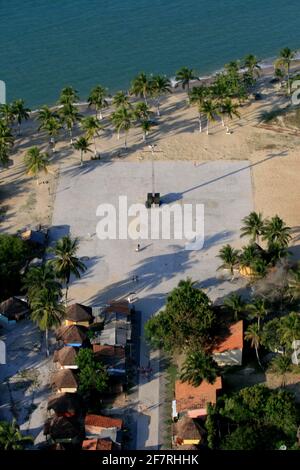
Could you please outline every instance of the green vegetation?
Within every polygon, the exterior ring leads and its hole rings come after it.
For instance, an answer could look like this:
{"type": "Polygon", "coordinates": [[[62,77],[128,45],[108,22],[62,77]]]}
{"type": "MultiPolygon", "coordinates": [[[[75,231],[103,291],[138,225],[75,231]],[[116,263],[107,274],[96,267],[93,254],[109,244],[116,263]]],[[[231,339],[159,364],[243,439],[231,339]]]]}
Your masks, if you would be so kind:
{"type": "Polygon", "coordinates": [[[24,162],[26,167],[27,174],[32,175],[36,178],[38,185],[38,177],[41,172],[48,173],[48,164],[49,157],[47,153],[44,153],[39,150],[38,147],[34,146],[29,149],[26,153],[24,158],[24,162]]]}
{"type": "Polygon", "coordinates": [[[192,350],[188,352],[186,359],[181,370],[180,380],[191,383],[195,387],[199,386],[203,380],[205,380],[210,383],[214,383],[217,377],[219,370],[217,363],[213,359],[210,355],[199,349],[197,350],[192,350]]]}
{"type": "Polygon", "coordinates": [[[0,294],[1,300],[4,300],[20,291],[21,283],[21,271],[25,266],[30,257],[30,252],[26,243],[19,238],[19,237],[6,234],[0,234],[0,294]]]}
{"type": "Polygon", "coordinates": [[[33,437],[29,436],[24,436],[20,430],[18,425],[15,419],[11,423],[4,421],[0,421],[0,450],[10,451],[21,450],[25,449],[26,445],[29,445],[33,443],[33,437]]]}
{"type": "Polygon", "coordinates": [[[107,389],[108,381],[108,375],[104,366],[101,362],[95,360],[93,352],[89,349],[80,349],[76,359],[76,362],[79,368],[79,392],[83,394],[93,391],[102,392],[107,389]]]}

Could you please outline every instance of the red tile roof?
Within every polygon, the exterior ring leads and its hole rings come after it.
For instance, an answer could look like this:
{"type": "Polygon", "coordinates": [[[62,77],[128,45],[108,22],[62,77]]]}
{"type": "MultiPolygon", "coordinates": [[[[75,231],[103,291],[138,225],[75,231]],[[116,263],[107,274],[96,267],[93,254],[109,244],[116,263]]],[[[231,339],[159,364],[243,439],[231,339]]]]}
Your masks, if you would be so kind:
{"type": "Polygon", "coordinates": [[[93,344],[93,352],[98,354],[102,356],[114,356],[120,358],[126,357],[125,356],[125,349],[122,347],[107,345],[93,344]]]}
{"type": "Polygon", "coordinates": [[[225,339],[219,342],[214,348],[212,352],[215,353],[221,353],[227,351],[239,349],[243,349],[243,322],[242,320],[238,322],[231,325],[230,324],[229,330],[229,334],[226,335],[225,339]]]}
{"type": "Polygon", "coordinates": [[[216,404],[217,392],[218,390],[222,389],[222,382],[221,377],[217,377],[217,378],[214,384],[210,384],[204,380],[197,388],[187,382],[182,382],[177,380],[175,384],[175,396],[176,402],[177,412],[181,412],[196,409],[205,409],[208,403],[216,404]]]}
{"type": "Polygon", "coordinates": [[[82,442],[82,449],[85,450],[94,451],[98,450],[107,451],[111,451],[113,447],[113,442],[109,439],[87,439],[82,442]]]}
{"type": "Polygon", "coordinates": [[[123,423],[121,419],[113,418],[106,416],[92,414],[88,414],[85,418],[85,425],[88,426],[92,426],[104,428],[110,428],[115,427],[121,430],[123,423]]]}

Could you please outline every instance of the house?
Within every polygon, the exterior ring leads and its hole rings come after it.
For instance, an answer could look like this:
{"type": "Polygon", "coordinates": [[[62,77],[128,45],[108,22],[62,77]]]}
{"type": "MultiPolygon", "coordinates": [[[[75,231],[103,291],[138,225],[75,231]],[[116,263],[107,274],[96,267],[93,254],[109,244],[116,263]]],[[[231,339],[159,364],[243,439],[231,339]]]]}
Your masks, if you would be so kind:
{"type": "Polygon", "coordinates": [[[173,445],[176,446],[189,445],[187,446],[195,445],[199,445],[202,439],[205,434],[205,432],[197,421],[187,416],[184,416],[177,421],[177,422],[173,424],[173,445]]]}
{"type": "Polygon", "coordinates": [[[55,389],[57,393],[76,393],[77,391],[78,385],[77,380],[73,372],[69,369],[62,369],[56,372],[55,372],[52,378],[51,386],[55,389]]]}
{"type": "Polygon", "coordinates": [[[83,405],[81,397],[76,393],[65,393],[61,394],[55,395],[49,398],[48,402],[47,409],[50,414],[53,413],[57,416],[72,417],[76,416],[81,414],[83,409],[83,405]]]}
{"type": "Polygon", "coordinates": [[[29,305],[24,301],[14,296],[7,299],[0,304],[0,318],[3,322],[8,323],[13,323],[22,319],[29,315],[29,305]]]}
{"type": "Polygon", "coordinates": [[[122,347],[109,345],[105,345],[93,344],[93,350],[95,358],[103,363],[107,367],[107,371],[109,375],[113,375],[118,376],[126,374],[126,368],[125,349],[122,347]]]}
{"type": "Polygon", "coordinates": [[[38,246],[45,246],[47,239],[47,237],[45,233],[41,231],[30,230],[26,230],[20,234],[22,240],[30,243],[31,244],[38,246]]]}
{"type": "Polygon", "coordinates": [[[102,322],[109,321],[110,317],[112,313],[116,314],[118,320],[129,321],[131,312],[131,307],[127,300],[123,300],[119,301],[112,301],[102,307],[92,307],[93,315],[97,322],[102,322]]]}
{"type": "Polygon", "coordinates": [[[82,326],[88,328],[90,324],[93,320],[92,312],[92,308],[90,307],[85,306],[81,304],[76,303],[67,307],[66,311],[65,324],[66,326],[75,325],[82,326]]]}
{"type": "Polygon", "coordinates": [[[118,446],[110,439],[108,438],[106,439],[87,439],[82,442],[82,450],[89,451],[109,451],[118,450],[118,446]]]}
{"type": "Polygon", "coordinates": [[[78,365],[76,363],[77,351],[74,347],[70,346],[66,346],[61,349],[57,351],[54,352],[53,362],[57,364],[60,369],[78,369],[78,365]]]}
{"type": "Polygon", "coordinates": [[[84,327],[75,325],[72,325],[68,326],[64,326],[58,329],[56,333],[56,336],[57,340],[63,341],[63,342],[66,346],[75,347],[80,347],[85,344],[86,344],[88,339],[87,337],[86,330],[84,327]]]}
{"type": "Polygon", "coordinates": [[[77,420],[73,418],[59,417],[55,416],[55,417],[49,419],[45,422],[44,429],[44,434],[48,440],[49,436],[55,443],[71,443],[75,444],[80,442],[83,436],[83,430],[77,420]]]}
{"type": "Polygon", "coordinates": [[[85,432],[87,437],[92,438],[110,439],[114,442],[121,442],[121,437],[120,433],[122,429],[123,425],[123,421],[121,419],[113,418],[106,416],[91,414],[87,414],[85,418],[85,432]]]}
{"type": "Polygon", "coordinates": [[[91,342],[94,344],[117,346],[125,347],[131,339],[131,324],[129,321],[122,319],[118,319],[118,315],[116,312],[112,312],[109,316],[109,318],[105,320],[104,324],[103,329],[91,342]]]}
{"type": "Polygon", "coordinates": [[[219,366],[227,366],[242,365],[243,342],[244,338],[243,321],[239,321],[229,326],[228,330],[222,339],[222,336],[212,351],[213,359],[217,362],[219,366]]]}
{"type": "Polygon", "coordinates": [[[208,403],[215,404],[217,399],[217,392],[222,389],[222,381],[221,377],[217,377],[216,381],[212,384],[208,383],[207,381],[203,380],[200,385],[196,387],[189,383],[178,380],[175,383],[175,392],[174,409],[175,413],[173,415],[187,414],[191,418],[203,417],[207,415],[207,407],[208,403]]]}

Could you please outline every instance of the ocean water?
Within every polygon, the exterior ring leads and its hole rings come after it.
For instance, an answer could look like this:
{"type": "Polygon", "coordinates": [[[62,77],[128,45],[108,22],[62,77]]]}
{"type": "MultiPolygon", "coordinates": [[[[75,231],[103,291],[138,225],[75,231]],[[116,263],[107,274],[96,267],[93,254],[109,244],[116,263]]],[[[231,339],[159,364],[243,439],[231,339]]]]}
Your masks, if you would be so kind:
{"type": "Polygon", "coordinates": [[[226,62],[252,52],[262,59],[274,57],[282,47],[300,48],[300,0],[78,0],[0,0],[0,79],[5,80],[7,87],[7,100],[23,97],[31,108],[35,108],[43,104],[54,104],[62,86],[72,85],[78,89],[82,100],[86,99],[89,89],[94,85],[100,83],[109,88],[111,92],[121,89],[128,89],[132,77],[140,71],[164,73],[171,77],[178,68],[184,65],[195,68],[200,75],[205,75],[222,67],[226,62]]]}

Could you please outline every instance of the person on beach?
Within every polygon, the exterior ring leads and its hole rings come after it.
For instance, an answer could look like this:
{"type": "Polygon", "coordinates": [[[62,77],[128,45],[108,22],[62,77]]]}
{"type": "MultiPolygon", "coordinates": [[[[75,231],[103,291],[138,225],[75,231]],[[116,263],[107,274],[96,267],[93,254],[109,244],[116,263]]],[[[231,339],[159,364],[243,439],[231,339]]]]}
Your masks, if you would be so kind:
{"type": "Polygon", "coordinates": [[[140,250],[140,244],[138,244],[136,250],[134,251],[139,252],[140,250]]]}

